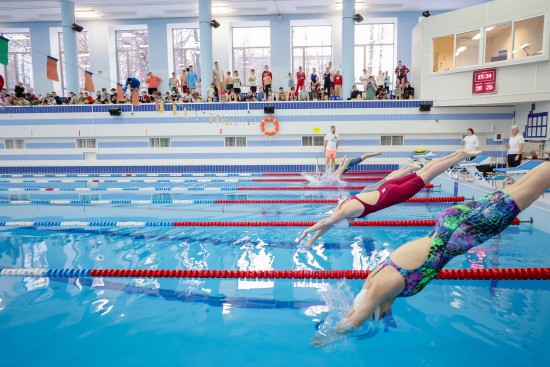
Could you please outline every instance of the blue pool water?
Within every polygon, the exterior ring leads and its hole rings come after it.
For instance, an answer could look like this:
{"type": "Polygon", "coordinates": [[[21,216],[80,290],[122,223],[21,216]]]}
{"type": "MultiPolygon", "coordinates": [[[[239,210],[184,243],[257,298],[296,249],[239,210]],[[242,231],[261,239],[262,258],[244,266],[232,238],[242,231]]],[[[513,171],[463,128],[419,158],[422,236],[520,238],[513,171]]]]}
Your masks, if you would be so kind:
{"type": "MultiPolygon", "coordinates": [[[[320,320],[331,320],[335,308],[344,307],[361,287],[362,281],[116,278],[72,278],[0,277],[0,335],[3,365],[40,366],[77,364],[81,366],[113,365],[162,366],[282,366],[363,366],[382,365],[444,366],[485,365],[504,366],[546,365],[548,357],[550,285],[543,281],[434,281],[416,296],[395,301],[391,316],[361,337],[348,337],[320,349],[311,348],[310,341],[320,320]]],[[[332,230],[325,235],[321,244],[309,250],[298,248],[294,241],[304,227],[135,227],[128,228],[26,227],[22,228],[0,228],[0,267],[155,269],[237,269],[250,270],[283,269],[372,269],[378,260],[407,241],[428,234],[430,227],[355,227],[348,230],[332,230]]],[[[95,206],[13,205],[0,206],[0,221],[87,220],[145,221],[162,220],[233,221],[314,221],[324,217],[334,205],[176,205],[95,206]]],[[[507,228],[502,234],[449,263],[448,268],[546,267],[549,262],[548,234],[528,224],[507,228]]],[[[434,219],[450,204],[402,204],[373,215],[368,219],[434,219]]],[[[348,192],[249,192],[247,198],[339,198],[348,192]]],[[[226,193],[186,193],[185,198],[224,198],[226,193]]],[[[421,192],[419,196],[446,196],[452,193],[437,189],[421,192]]],[[[36,194],[53,200],[67,193],[36,194]]],[[[519,216],[527,219],[533,213],[525,212],[519,216]]]]}

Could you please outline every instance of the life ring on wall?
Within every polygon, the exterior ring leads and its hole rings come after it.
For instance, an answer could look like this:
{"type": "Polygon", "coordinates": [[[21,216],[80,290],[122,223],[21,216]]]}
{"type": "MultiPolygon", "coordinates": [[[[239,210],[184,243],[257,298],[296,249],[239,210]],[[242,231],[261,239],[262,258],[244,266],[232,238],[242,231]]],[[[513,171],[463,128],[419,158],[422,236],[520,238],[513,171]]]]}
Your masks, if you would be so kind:
{"type": "Polygon", "coordinates": [[[276,118],[268,116],[264,118],[261,122],[260,126],[262,133],[263,133],[268,136],[272,136],[276,134],[279,130],[280,126],[278,121],[276,118]],[[273,130],[266,130],[266,124],[270,124],[269,123],[273,124],[273,130]]]}

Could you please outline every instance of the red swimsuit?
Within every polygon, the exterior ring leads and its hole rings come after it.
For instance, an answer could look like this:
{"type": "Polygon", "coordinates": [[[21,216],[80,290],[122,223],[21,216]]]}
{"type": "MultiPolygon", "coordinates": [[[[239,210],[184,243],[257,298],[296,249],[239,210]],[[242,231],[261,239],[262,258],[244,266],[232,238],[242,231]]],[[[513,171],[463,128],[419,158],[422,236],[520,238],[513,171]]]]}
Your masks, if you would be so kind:
{"type": "Polygon", "coordinates": [[[424,187],[425,182],[414,172],[405,176],[387,181],[378,188],[380,195],[378,202],[374,205],[368,204],[361,200],[355,195],[348,198],[340,205],[340,207],[349,200],[356,200],[363,204],[364,209],[361,215],[356,218],[362,218],[370,214],[394,205],[403,202],[412,197],[424,187]]]}

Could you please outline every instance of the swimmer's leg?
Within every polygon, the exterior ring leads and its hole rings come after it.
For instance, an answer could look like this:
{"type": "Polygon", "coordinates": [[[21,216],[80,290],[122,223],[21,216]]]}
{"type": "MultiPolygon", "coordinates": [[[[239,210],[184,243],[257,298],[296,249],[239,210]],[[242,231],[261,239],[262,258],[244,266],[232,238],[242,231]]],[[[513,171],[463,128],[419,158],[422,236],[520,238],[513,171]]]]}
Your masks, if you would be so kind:
{"type": "Polygon", "coordinates": [[[360,192],[368,192],[377,191],[382,184],[389,180],[398,178],[403,177],[411,173],[420,169],[420,164],[412,163],[400,169],[394,171],[389,174],[384,178],[376,183],[372,185],[367,186],[360,192]]]}
{"type": "Polygon", "coordinates": [[[503,192],[510,195],[521,211],[524,210],[542,195],[550,186],[550,163],[543,163],[543,164],[530,171],[518,182],[504,189],[503,192]]]}
{"type": "Polygon", "coordinates": [[[381,152],[369,152],[365,153],[361,156],[353,159],[349,161],[349,162],[343,173],[344,174],[350,170],[353,167],[357,165],[366,159],[370,157],[373,157],[382,154],[381,152]]]}
{"type": "Polygon", "coordinates": [[[479,155],[482,151],[461,149],[447,156],[437,159],[432,160],[419,170],[417,174],[424,182],[426,184],[428,183],[440,174],[444,172],[451,167],[467,158],[472,156],[479,155]]]}

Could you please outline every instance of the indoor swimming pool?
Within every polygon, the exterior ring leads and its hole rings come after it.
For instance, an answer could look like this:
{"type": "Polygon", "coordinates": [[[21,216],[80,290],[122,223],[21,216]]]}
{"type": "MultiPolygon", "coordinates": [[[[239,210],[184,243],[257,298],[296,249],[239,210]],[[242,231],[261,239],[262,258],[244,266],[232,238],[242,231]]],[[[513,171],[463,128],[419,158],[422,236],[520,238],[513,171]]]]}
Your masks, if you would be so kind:
{"type": "MultiPolygon", "coordinates": [[[[241,366],[349,366],[389,365],[458,366],[474,363],[481,365],[543,365],[550,355],[546,341],[550,334],[547,310],[550,303],[550,286],[547,281],[463,280],[436,280],[415,297],[399,298],[381,323],[369,325],[357,335],[340,338],[324,348],[314,348],[309,344],[319,325],[334,319],[346,309],[362,286],[363,280],[277,279],[62,277],[0,276],[0,336],[5,364],[102,366],[114,360],[130,365],[241,366]]],[[[427,235],[431,226],[380,226],[330,230],[310,250],[294,242],[305,228],[288,222],[314,222],[326,217],[338,201],[373,181],[350,181],[339,187],[314,187],[302,181],[245,181],[251,177],[2,177],[0,184],[0,268],[94,269],[261,270],[370,270],[393,250],[410,240],[427,235]],[[224,226],[219,224],[238,221],[252,225],[224,226]],[[202,222],[210,225],[174,225],[181,222],[202,222]],[[203,181],[193,182],[167,182],[186,179],[203,181]]],[[[496,237],[451,261],[446,269],[545,267],[550,257],[546,233],[527,222],[511,226],[496,237]]],[[[403,203],[369,216],[366,220],[436,219],[452,202],[403,203]]],[[[434,188],[422,190],[416,197],[427,198],[481,195],[470,187],[449,190],[443,179],[436,179],[434,188]]],[[[523,220],[545,220],[529,209],[518,217],[523,220]]],[[[282,177],[300,180],[302,175],[282,177]]],[[[345,176],[366,178],[380,175],[345,176]]]]}

